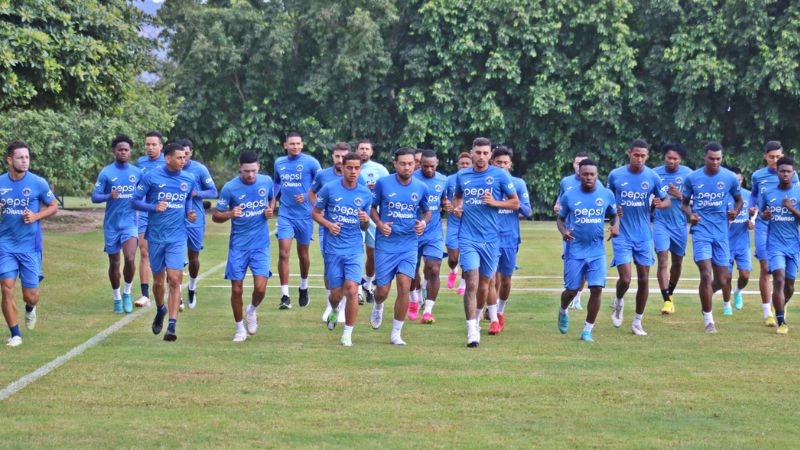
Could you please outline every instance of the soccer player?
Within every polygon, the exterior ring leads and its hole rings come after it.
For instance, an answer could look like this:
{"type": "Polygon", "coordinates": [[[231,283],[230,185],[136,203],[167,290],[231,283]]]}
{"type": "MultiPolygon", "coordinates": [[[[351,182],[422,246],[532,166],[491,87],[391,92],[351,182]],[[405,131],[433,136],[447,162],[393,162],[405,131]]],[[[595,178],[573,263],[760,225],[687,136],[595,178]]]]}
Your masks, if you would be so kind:
{"type": "Polygon", "coordinates": [[[118,314],[132,312],[133,308],[131,289],[135,272],[135,258],[138,239],[136,212],[132,205],[135,188],[141,177],[141,170],[128,163],[134,142],[127,136],[119,135],[110,143],[116,160],[101,170],[91,195],[92,203],[106,202],[103,227],[105,242],[104,251],[108,254],[109,262],[108,274],[113,293],[114,312],[118,314]],[[120,249],[124,257],[123,275],[124,279],[124,290],[120,291],[120,249]]]}
{"type": "MultiPolygon", "coordinates": [[[[133,304],[138,307],[146,307],[150,305],[149,292],[149,285],[151,274],[151,270],[149,260],[148,245],[146,234],[149,216],[147,212],[141,211],[137,213],[138,239],[138,243],[140,255],[140,262],[139,273],[141,292],[141,297],[133,304]]],[[[136,166],[141,170],[142,175],[149,170],[164,167],[165,163],[165,159],[162,153],[163,143],[163,136],[157,131],[151,131],[145,134],[145,148],[146,154],[137,159],[136,166]]]]}
{"type": "Polygon", "coordinates": [[[619,235],[619,226],[614,194],[597,183],[597,163],[585,157],[579,164],[579,173],[581,183],[578,189],[569,189],[559,200],[559,210],[557,220],[557,227],[566,244],[564,255],[564,282],[565,288],[561,295],[558,319],[558,329],[563,334],[567,333],[569,325],[569,306],[584,281],[588,284],[590,292],[585,325],[580,337],[582,341],[593,342],[592,332],[600,307],[602,290],[606,282],[605,246],[603,241],[605,217],[610,219],[610,239],[619,235]]]}
{"type": "Polygon", "coordinates": [[[464,299],[467,333],[467,347],[473,348],[479,346],[480,336],[477,311],[478,306],[486,304],[490,322],[489,334],[497,334],[501,330],[497,315],[497,300],[494,295],[489,296],[490,283],[497,267],[499,253],[498,210],[503,209],[517,210],[520,204],[517,194],[508,172],[490,165],[491,151],[491,142],[488,138],[479,137],[474,140],[470,154],[473,161],[473,167],[460,170],[457,175],[453,206],[457,214],[461,214],[461,222],[459,232],[459,242],[460,262],[466,285],[464,299]]]}
{"type": "MultiPolygon", "coordinates": [[[[365,139],[358,142],[357,147],[357,152],[361,158],[361,169],[360,180],[372,191],[374,191],[374,186],[379,179],[389,175],[388,170],[381,164],[371,160],[373,153],[373,148],[371,142],[365,139]]],[[[372,303],[374,299],[375,261],[375,241],[377,230],[375,224],[371,222],[369,227],[364,234],[364,240],[366,256],[365,263],[365,273],[362,286],[367,303],[372,303]]]]}
{"type": "Polygon", "coordinates": [[[692,170],[681,164],[686,155],[686,149],[680,144],[666,144],[661,147],[664,159],[664,164],[653,169],[660,178],[662,191],[668,193],[670,197],[671,205],[669,209],[655,209],[654,214],[653,235],[654,245],[657,257],[657,277],[662,297],[664,302],[661,310],[661,314],[668,315],[674,313],[675,309],[672,296],[680,277],[682,270],[682,264],[688,242],[688,232],[686,218],[681,210],[682,197],[681,190],[684,182],[692,170]]]}
{"type": "MultiPolygon", "coordinates": [[[[422,324],[435,324],[435,318],[432,313],[440,287],[440,282],[439,278],[442,258],[444,254],[444,237],[442,229],[441,210],[449,210],[450,204],[446,191],[447,177],[437,171],[439,161],[435,153],[431,150],[424,150],[421,154],[421,169],[414,171],[413,176],[427,186],[428,194],[427,204],[432,216],[419,240],[416,275],[418,279],[420,260],[424,258],[423,274],[426,288],[423,314],[421,320],[422,324]]],[[[420,298],[412,293],[412,297],[409,303],[408,316],[409,320],[414,321],[418,318],[420,298]]]]}
{"type": "Polygon", "coordinates": [[[420,170],[421,166],[421,160],[424,149],[418,148],[416,148],[414,152],[415,171],[420,170]]]}
{"type": "Polygon", "coordinates": [[[431,215],[428,206],[428,191],[426,185],[413,177],[414,164],[414,148],[399,148],[394,155],[396,173],[379,179],[375,185],[373,202],[371,206],[371,217],[380,234],[376,235],[375,258],[376,280],[375,301],[370,321],[373,329],[378,329],[382,322],[384,302],[388,296],[392,280],[396,279],[397,298],[395,303],[393,327],[390,336],[390,342],[395,345],[406,345],[401,334],[408,307],[409,293],[416,268],[419,238],[423,233],[431,215]]]}
{"type": "Polygon", "coordinates": [[[30,163],[30,153],[28,145],[20,141],[13,141],[7,145],[6,160],[9,168],[7,173],[0,176],[0,208],[2,215],[0,222],[0,285],[2,285],[2,311],[11,335],[7,342],[7,346],[14,347],[23,344],[18,322],[18,312],[14,297],[15,285],[18,276],[21,280],[23,300],[25,304],[26,329],[34,330],[37,321],[36,306],[39,301],[39,284],[42,278],[41,220],[57,213],[58,209],[56,200],[46,180],[28,171],[30,163]]]}
{"type": "MultiPolygon", "coordinates": [[[[742,187],[742,174],[740,169],[736,167],[729,168],[737,177],[740,186],[743,203],[742,209],[734,221],[729,224],[729,244],[730,252],[729,275],[733,273],[734,262],[738,270],[737,286],[733,292],[734,305],[737,310],[742,310],[743,304],[742,291],[748,283],[752,269],[750,237],[750,231],[755,228],[751,216],[753,210],[749,204],[751,192],[742,187]]],[[[732,315],[731,299],[732,283],[730,275],[728,281],[722,288],[723,300],[723,315],[732,315]]]]}
{"type": "Polygon", "coordinates": [[[177,316],[180,304],[180,292],[183,274],[182,270],[187,252],[187,234],[186,219],[193,223],[197,218],[190,192],[197,189],[194,176],[182,170],[186,162],[186,155],[181,144],[169,143],[164,149],[166,165],[162,168],[147,171],[143,174],[134,196],[134,209],[149,212],[149,220],[146,235],[149,247],[149,257],[154,279],[153,292],[156,300],[157,310],[152,326],[153,333],[157,335],[162,331],[164,318],[169,313],[169,320],[167,330],[164,335],[164,341],[177,341],[176,328],[177,316]],[[164,305],[164,290],[165,276],[169,287],[168,307],[164,305]]]}
{"type": "Polygon", "coordinates": [[[270,177],[258,173],[260,169],[259,159],[256,153],[248,150],[241,153],[239,159],[240,165],[239,176],[226,183],[223,187],[212,218],[215,223],[222,223],[231,219],[231,228],[225,278],[231,281],[231,305],[236,326],[233,342],[241,342],[258,331],[257,308],[264,298],[268,279],[270,275],[270,260],[268,219],[272,218],[273,212],[270,206],[273,195],[273,183],[270,177]],[[247,330],[243,322],[243,283],[248,267],[252,273],[254,287],[250,305],[246,307],[247,330]]]}
{"type": "MultiPolygon", "coordinates": [[[[769,275],[768,260],[766,249],[767,221],[757,214],[755,224],[755,255],[759,262],[760,269],[759,278],[759,287],[762,303],[762,315],[765,325],[769,327],[776,327],[777,323],[772,313],[769,275]]],[[[776,186],[778,182],[776,162],[785,155],[780,141],[768,141],[764,147],[764,156],[767,166],[754,172],[751,179],[751,192],[750,205],[755,206],[759,205],[761,193],[776,186]]],[[[796,174],[792,180],[795,185],[798,181],[796,174]]]]}
{"type": "Polygon", "coordinates": [[[721,167],[723,155],[723,148],[719,143],[709,142],[704,148],[704,166],[692,172],[684,182],[683,191],[682,209],[691,226],[692,241],[694,258],[700,272],[699,296],[701,301],[706,333],[716,333],[712,309],[712,295],[727,282],[730,257],[728,242],[728,222],[733,221],[739,214],[743,205],[738,181],[733,173],[721,167]],[[734,199],[733,209],[728,209],[727,194],[734,199]]]}
{"type": "Polygon", "coordinates": [[[188,305],[190,309],[194,309],[196,305],[196,288],[200,265],[199,253],[203,248],[205,225],[205,216],[203,204],[204,199],[216,198],[218,194],[216,186],[206,166],[192,159],[193,151],[193,142],[188,139],[183,139],[179,141],[186,155],[186,163],[183,170],[195,177],[195,183],[198,189],[192,191],[191,195],[193,203],[193,208],[197,213],[197,220],[193,222],[186,222],[188,242],[187,243],[189,264],[188,305]]]}
{"type": "Polygon", "coordinates": [[[281,199],[278,213],[277,236],[279,244],[279,260],[278,267],[281,289],[280,309],[291,309],[289,293],[289,257],[291,249],[291,240],[295,239],[300,268],[299,301],[300,308],[309,305],[308,288],[308,275],[310,266],[309,247],[313,232],[313,223],[311,219],[312,206],[307,195],[316,174],[321,168],[319,162],[312,156],[302,153],[304,145],[302,137],[297,132],[288,132],[283,145],[288,154],[277,159],[274,164],[274,180],[277,193],[270,206],[274,207],[277,197],[281,199]]]}
{"type": "Polygon", "coordinates": [[[361,157],[354,153],[348,153],[342,158],[344,177],[325,184],[318,194],[312,215],[316,222],[327,230],[324,242],[323,254],[325,266],[325,275],[330,292],[328,302],[332,305],[332,310],[327,319],[328,329],[333,330],[338,320],[339,303],[346,302],[346,321],[340,344],[347,347],[352,346],[352,335],[359,307],[358,298],[359,286],[363,268],[362,231],[369,227],[369,219],[367,211],[371,210],[372,194],[371,190],[358,182],[361,168],[361,157]]]}
{"type": "MultiPolygon", "coordinates": [[[[521,243],[520,230],[520,216],[527,218],[531,216],[532,212],[528,190],[525,182],[520,178],[511,176],[511,179],[520,200],[520,206],[518,210],[504,209],[498,209],[499,243],[500,253],[495,281],[496,291],[489,294],[497,296],[497,313],[500,330],[504,329],[504,310],[510,296],[512,276],[516,266],[517,254],[521,243]]],[[[499,146],[492,152],[492,164],[497,167],[510,173],[513,153],[511,149],[504,146],[499,146]]]]}
{"type": "Polygon", "coordinates": [[[781,157],[776,163],[778,180],[778,186],[770,187],[760,193],[758,206],[761,211],[761,217],[768,222],[767,233],[767,244],[768,268],[773,277],[773,286],[772,299],[778,326],[777,334],[788,334],[788,326],[785,322],[784,309],[794,292],[794,286],[798,268],[798,254],[800,254],[800,233],[798,233],[798,221],[800,221],[800,211],[797,207],[800,200],[800,188],[795,181],[795,161],[790,157],[781,157]]]}
{"type": "Polygon", "coordinates": [[[648,145],[643,139],[635,139],[631,143],[627,152],[629,164],[613,170],[608,177],[608,188],[615,196],[615,201],[621,212],[619,236],[612,239],[614,255],[611,266],[616,266],[619,274],[613,306],[612,323],[615,327],[620,327],[623,321],[624,295],[630,287],[632,272],[631,261],[636,265],[637,279],[636,306],[631,328],[632,333],[638,336],[647,336],[642,323],[649,292],[649,271],[654,262],[652,236],[650,225],[650,197],[653,196],[653,206],[657,209],[669,209],[671,204],[669,196],[662,188],[660,177],[651,169],[645,166],[648,155],[648,145]]]}
{"type": "MultiPolygon", "coordinates": [[[[453,289],[458,278],[458,262],[459,260],[458,237],[461,219],[456,215],[451,206],[448,212],[445,240],[445,244],[448,255],[448,266],[450,270],[448,277],[447,285],[448,289],[453,289]]],[[[458,167],[457,172],[463,169],[472,167],[472,160],[469,152],[462,152],[458,157],[457,163],[458,167]]],[[[447,197],[452,206],[453,199],[455,192],[455,185],[457,173],[447,176],[447,197]]],[[[458,296],[463,295],[466,287],[464,279],[462,277],[457,290],[458,296]]]]}

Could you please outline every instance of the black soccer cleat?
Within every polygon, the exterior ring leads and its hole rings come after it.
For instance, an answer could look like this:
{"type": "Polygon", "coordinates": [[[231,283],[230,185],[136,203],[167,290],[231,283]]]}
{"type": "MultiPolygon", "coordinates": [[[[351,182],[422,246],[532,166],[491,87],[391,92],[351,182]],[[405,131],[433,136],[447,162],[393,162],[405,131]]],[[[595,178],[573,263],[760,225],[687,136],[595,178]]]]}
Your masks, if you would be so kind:
{"type": "Polygon", "coordinates": [[[153,334],[157,335],[161,333],[163,326],[164,319],[167,313],[167,309],[165,308],[161,309],[157,307],[156,315],[153,321],[152,326],[152,330],[153,334]]]}
{"type": "Polygon", "coordinates": [[[310,300],[308,294],[308,290],[307,288],[305,289],[299,289],[299,304],[300,308],[308,306],[310,304],[310,300]]]}
{"type": "Polygon", "coordinates": [[[284,310],[291,309],[292,305],[291,304],[290,297],[286,295],[283,295],[280,300],[279,309],[284,310]]]}

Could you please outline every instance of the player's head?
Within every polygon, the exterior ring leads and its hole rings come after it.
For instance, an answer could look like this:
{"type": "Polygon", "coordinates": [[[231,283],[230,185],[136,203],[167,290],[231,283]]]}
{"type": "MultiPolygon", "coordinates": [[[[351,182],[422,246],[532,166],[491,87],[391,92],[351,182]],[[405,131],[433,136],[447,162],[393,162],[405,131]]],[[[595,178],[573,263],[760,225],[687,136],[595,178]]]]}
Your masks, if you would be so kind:
{"type": "Polygon", "coordinates": [[[193,154],[193,143],[190,139],[186,138],[182,139],[180,139],[177,143],[182,146],[186,154],[186,157],[187,161],[191,159],[193,154]]]}
{"type": "Polygon", "coordinates": [[[111,145],[112,152],[114,153],[115,159],[118,163],[123,164],[128,162],[130,158],[130,154],[133,146],[133,142],[127,135],[119,134],[112,140],[111,145]]]}
{"type": "Polygon", "coordinates": [[[718,142],[710,141],[704,147],[704,158],[706,170],[707,172],[712,174],[717,172],[722,164],[723,154],[723,148],[718,142]]]}
{"type": "Polygon", "coordinates": [[[779,180],[779,184],[783,187],[789,186],[795,174],[795,162],[793,158],[788,156],[784,156],[776,161],[776,167],[779,180]]]}
{"type": "Polygon", "coordinates": [[[493,165],[509,172],[512,165],[512,161],[513,153],[511,149],[505,146],[501,145],[495,148],[492,153],[491,161],[493,165]]]}
{"type": "Polygon", "coordinates": [[[580,162],[584,160],[589,158],[589,157],[588,153],[584,152],[577,152],[574,157],[573,162],[573,168],[576,175],[580,174],[579,173],[579,166],[580,162]]]}
{"type": "Polygon", "coordinates": [[[730,167],[726,167],[729,171],[733,172],[737,177],[739,185],[742,186],[743,178],[742,172],[740,168],[736,166],[728,166],[730,167]]]}
{"type": "Polygon", "coordinates": [[[302,152],[304,145],[302,137],[298,132],[290,131],[286,135],[283,145],[289,156],[297,156],[302,152]]]}
{"type": "Polygon", "coordinates": [[[598,174],[598,165],[594,160],[587,158],[579,162],[579,175],[581,182],[581,186],[584,191],[592,191],[595,186],[598,174]]]}
{"type": "Polygon", "coordinates": [[[346,183],[350,186],[357,184],[361,169],[361,156],[355,152],[346,152],[342,157],[342,172],[346,183]]]}
{"type": "Polygon", "coordinates": [[[163,137],[161,133],[157,131],[150,131],[145,134],[145,150],[148,157],[152,160],[158,159],[163,147],[163,137]]]}
{"type": "Polygon", "coordinates": [[[470,153],[473,163],[473,167],[479,171],[483,171],[488,165],[490,161],[492,148],[491,149],[492,143],[488,138],[482,137],[474,138],[470,153]]]}
{"type": "Polygon", "coordinates": [[[648,157],[649,151],[649,145],[645,140],[638,138],[632,141],[627,152],[629,159],[629,164],[631,168],[637,171],[643,168],[648,157]]]}
{"type": "Polygon", "coordinates": [[[28,145],[22,141],[13,141],[7,145],[7,162],[9,166],[9,170],[18,173],[23,173],[28,171],[30,163],[30,153],[28,145]]]}
{"type": "Polygon", "coordinates": [[[668,170],[673,171],[677,169],[677,168],[686,157],[686,149],[681,143],[667,143],[662,145],[661,149],[664,159],[664,163],[668,170]]]}
{"type": "Polygon", "coordinates": [[[411,176],[415,168],[415,164],[414,157],[415,149],[407,147],[403,147],[395,151],[394,156],[394,164],[397,175],[402,181],[407,181],[411,176]]]}
{"type": "Polygon", "coordinates": [[[253,184],[260,169],[259,158],[258,154],[256,152],[249,150],[241,151],[239,158],[240,168],[239,167],[240,179],[247,184],[253,184]]]}
{"type": "Polygon", "coordinates": [[[414,153],[415,165],[415,170],[420,169],[422,154],[424,150],[420,148],[416,148],[414,153]]]}
{"type": "Polygon", "coordinates": [[[776,164],[779,159],[784,156],[784,151],[781,142],[776,140],[771,140],[766,143],[764,147],[764,158],[768,166],[774,170],[777,170],[776,164]]]}
{"type": "Polygon", "coordinates": [[[470,153],[466,152],[461,152],[458,157],[457,164],[458,170],[472,167],[472,159],[470,153]]]}
{"type": "Polygon", "coordinates": [[[332,156],[334,167],[335,173],[342,174],[342,169],[343,157],[347,154],[351,152],[351,147],[349,143],[345,142],[339,142],[333,147],[332,152],[332,156]]]}
{"type": "Polygon", "coordinates": [[[356,152],[361,158],[362,163],[369,162],[373,154],[373,149],[371,141],[368,139],[363,139],[358,141],[357,145],[356,152]]]}
{"type": "Polygon", "coordinates": [[[426,149],[421,152],[420,169],[425,177],[430,178],[434,177],[437,169],[439,161],[436,153],[432,150],[426,149]]]}
{"type": "Polygon", "coordinates": [[[176,142],[170,142],[164,148],[164,153],[167,169],[174,172],[181,170],[185,166],[186,160],[186,153],[182,145],[176,142]]]}

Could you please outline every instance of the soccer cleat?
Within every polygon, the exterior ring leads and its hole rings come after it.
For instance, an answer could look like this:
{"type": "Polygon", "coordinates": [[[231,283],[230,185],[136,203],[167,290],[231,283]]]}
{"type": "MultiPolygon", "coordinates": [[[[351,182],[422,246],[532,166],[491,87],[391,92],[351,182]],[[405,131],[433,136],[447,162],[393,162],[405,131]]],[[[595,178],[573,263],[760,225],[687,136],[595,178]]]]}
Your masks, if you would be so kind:
{"type": "Polygon", "coordinates": [[[390,340],[391,344],[399,346],[405,346],[406,342],[404,341],[399,333],[395,334],[396,333],[392,333],[390,336],[390,340]]]}
{"type": "Polygon", "coordinates": [[[374,303],[374,291],[370,289],[368,289],[362,286],[365,295],[366,301],[366,303],[374,303]]]}
{"type": "Polygon", "coordinates": [[[411,321],[415,321],[418,319],[419,309],[419,303],[412,301],[408,304],[407,316],[408,314],[408,319],[411,321]]]}
{"type": "Polygon", "coordinates": [[[716,327],[714,322],[709,322],[705,327],[705,333],[709,334],[713,334],[717,333],[716,327]]]}
{"type": "Polygon", "coordinates": [[[337,322],[338,310],[334,310],[329,314],[327,322],[327,328],[331,331],[335,329],[337,322]]]}
{"type": "Polygon", "coordinates": [[[9,347],[16,347],[22,344],[22,340],[21,336],[11,336],[7,341],[6,345],[9,347]]]}
{"type": "Polygon", "coordinates": [[[298,302],[300,307],[305,307],[309,305],[310,304],[310,300],[308,296],[308,289],[299,289],[299,298],[298,302]]]}
{"type": "Polygon", "coordinates": [[[167,308],[158,308],[154,319],[151,327],[153,334],[157,335],[161,333],[163,326],[164,319],[167,313],[167,308]]]}
{"type": "Polygon", "coordinates": [[[365,304],[365,300],[364,299],[363,294],[360,289],[358,293],[358,304],[361,306],[365,304]]]}
{"type": "Polygon", "coordinates": [[[490,335],[497,335],[501,331],[501,327],[499,321],[493,321],[495,322],[491,322],[488,333],[490,335]]]}
{"type": "Polygon", "coordinates": [[[246,312],[246,324],[247,332],[250,336],[256,334],[258,328],[257,317],[257,312],[256,308],[253,308],[252,305],[248,305],[246,312]]]}
{"type": "Polygon", "coordinates": [[[730,302],[726,302],[728,303],[723,303],[723,315],[728,316],[729,316],[733,315],[732,308],[730,302]]]}
{"type": "Polygon", "coordinates": [[[770,327],[776,327],[778,326],[775,318],[773,315],[769,315],[764,321],[765,326],[770,327]]]}
{"type": "Polygon", "coordinates": [[[179,312],[184,312],[185,308],[185,304],[184,303],[183,298],[181,298],[179,306],[179,312]]]}
{"type": "Polygon", "coordinates": [[[125,313],[131,313],[133,310],[133,306],[131,294],[127,294],[123,293],[122,295],[123,309],[125,313]]]}
{"type": "Polygon", "coordinates": [[[29,312],[25,311],[25,318],[26,328],[29,330],[34,330],[35,326],[36,326],[37,320],[36,307],[35,307],[29,312]]]}
{"type": "Polygon", "coordinates": [[[279,309],[284,310],[291,309],[292,305],[291,304],[290,297],[286,295],[283,295],[280,300],[279,309]]]}
{"type": "Polygon", "coordinates": [[[787,335],[789,330],[788,325],[785,323],[777,327],[776,332],[778,334],[783,335],[787,335]]]}
{"type": "Polygon", "coordinates": [[[743,297],[741,292],[737,292],[739,293],[734,293],[734,307],[738,310],[742,310],[743,308],[743,297]]]}
{"type": "Polygon", "coordinates": [[[457,291],[457,293],[459,296],[464,295],[465,291],[465,287],[462,287],[460,286],[457,291]]]}
{"type": "Polygon", "coordinates": [[[581,341],[588,342],[594,342],[591,331],[584,330],[581,334],[580,339],[581,341]]]}
{"type": "Polygon", "coordinates": [[[624,304],[614,304],[614,310],[612,313],[612,322],[613,326],[619,328],[622,324],[623,320],[623,316],[624,304]]]}
{"type": "Polygon", "coordinates": [[[141,296],[138,300],[134,302],[134,306],[139,307],[148,307],[150,304],[150,300],[149,298],[145,296],[141,296]]]}
{"type": "Polygon", "coordinates": [[[475,348],[479,346],[480,338],[480,334],[478,330],[477,329],[473,332],[468,332],[467,335],[467,345],[466,343],[467,348],[475,348]]]}
{"type": "Polygon", "coordinates": [[[452,290],[455,286],[455,284],[457,280],[457,273],[451,272],[448,274],[447,285],[448,289],[452,290]]]}
{"type": "Polygon", "coordinates": [[[558,327],[559,331],[563,334],[566,334],[568,330],[569,326],[569,317],[568,312],[563,312],[559,311],[558,320],[558,327]]]}
{"type": "Polygon", "coordinates": [[[665,300],[661,312],[662,315],[669,315],[674,313],[675,311],[674,304],[672,300],[665,300]]]}
{"type": "Polygon", "coordinates": [[[177,340],[177,336],[174,330],[169,328],[168,328],[164,335],[164,341],[173,342],[177,340]]]}
{"type": "Polygon", "coordinates": [[[245,331],[237,331],[234,336],[233,341],[234,342],[242,342],[246,340],[249,334],[245,331]]]}
{"type": "Polygon", "coordinates": [[[123,310],[122,299],[115,299],[113,300],[114,308],[114,313],[117,314],[122,314],[123,310]]]}
{"type": "Polygon", "coordinates": [[[435,322],[435,317],[430,313],[424,313],[422,316],[420,323],[423,324],[434,324],[435,322]]]}
{"type": "Polygon", "coordinates": [[[328,317],[332,311],[332,308],[329,301],[327,304],[325,311],[323,312],[322,319],[323,322],[327,322],[328,317]]]}
{"type": "Polygon", "coordinates": [[[641,336],[647,336],[647,334],[640,323],[638,324],[632,324],[631,330],[634,335],[641,336]]]}
{"type": "Polygon", "coordinates": [[[581,302],[581,298],[578,296],[576,296],[573,300],[571,304],[572,308],[573,308],[576,310],[583,310],[583,308],[581,302]]]}
{"type": "Polygon", "coordinates": [[[498,313],[497,316],[498,316],[498,320],[500,324],[500,331],[503,331],[505,327],[504,318],[504,313],[498,313]]]}
{"type": "Polygon", "coordinates": [[[346,347],[352,347],[353,345],[351,336],[348,336],[342,335],[340,339],[340,345],[346,347]]]}
{"type": "Polygon", "coordinates": [[[196,290],[188,290],[189,297],[188,304],[189,309],[194,309],[197,305],[197,299],[196,290]]]}
{"type": "Polygon", "coordinates": [[[370,323],[373,329],[375,329],[375,330],[379,329],[382,323],[382,319],[383,311],[382,309],[380,310],[373,308],[370,319],[370,323]]]}

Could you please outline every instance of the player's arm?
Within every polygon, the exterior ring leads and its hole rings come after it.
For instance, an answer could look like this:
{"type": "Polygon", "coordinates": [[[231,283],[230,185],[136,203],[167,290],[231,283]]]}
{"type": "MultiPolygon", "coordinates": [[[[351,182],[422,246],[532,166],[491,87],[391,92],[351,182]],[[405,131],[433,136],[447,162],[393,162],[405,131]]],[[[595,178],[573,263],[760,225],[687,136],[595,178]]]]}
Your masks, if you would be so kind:
{"type": "Polygon", "coordinates": [[[616,207],[612,205],[606,212],[606,216],[609,220],[609,239],[619,236],[620,232],[619,231],[619,216],[616,212],[616,207]]]}
{"type": "MultiPolygon", "coordinates": [[[[193,200],[192,195],[187,195],[184,206],[185,215],[186,219],[193,223],[195,222],[197,217],[197,213],[194,208],[194,204],[193,200]]],[[[195,181],[193,187],[193,191],[196,191],[199,186],[195,181]]]]}
{"type": "Polygon", "coordinates": [[[369,212],[371,211],[371,204],[372,206],[371,200],[368,199],[365,205],[363,205],[363,209],[359,210],[359,215],[360,229],[365,232],[370,226],[370,216],[369,212]]]}
{"type": "Polygon", "coordinates": [[[41,220],[54,215],[58,212],[58,205],[56,200],[52,199],[46,206],[37,213],[34,213],[30,211],[26,211],[23,217],[25,223],[32,223],[36,221],[41,220]]]}
{"type": "Polygon", "coordinates": [[[523,184],[522,198],[520,200],[520,206],[518,212],[527,219],[531,217],[532,213],[532,207],[530,202],[529,193],[527,186],[523,184]]]}
{"type": "Polygon", "coordinates": [[[327,220],[324,216],[324,210],[319,207],[315,205],[312,210],[312,219],[320,225],[329,231],[333,231],[331,229],[334,225],[334,223],[327,220]]]}
{"type": "Polygon", "coordinates": [[[197,197],[202,199],[211,198],[216,198],[219,194],[215,184],[207,169],[204,174],[204,177],[201,182],[201,186],[202,190],[197,191],[197,197]]]}
{"type": "Polygon", "coordinates": [[[741,197],[741,193],[737,191],[737,192],[734,196],[734,202],[733,209],[727,211],[728,219],[730,222],[734,221],[741,211],[743,204],[743,200],[741,197]]]}
{"type": "Polygon", "coordinates": [[[489,195],[484,194],[484,202],[488,205],[499,209],[503,209],[516,210],[520,208],[520,202],[518,197],[516,193],[507,194],[507,200],[498,200],[494,198],[490,191],[486,193],[489,195]]]}
{"type": "Polygon", "coordinates": [[[133,208],[139,211],[150,212],[160,212],[157,207],[161,204],[155,203],[148,203],[146,200],[146,195],[149,190],[149,177],[146,179],[142,179],[136,189],[134,195],[132,204],[133,208]]]}
{"type": "Polygon", "coordinates": [[[108,201],[112,197],[111,193],[105,193],[106,185],[106,178],[103,172],[101,172],[98,177],[91,194],[91,201],[94,203],[100,203],[108,201]]]}

